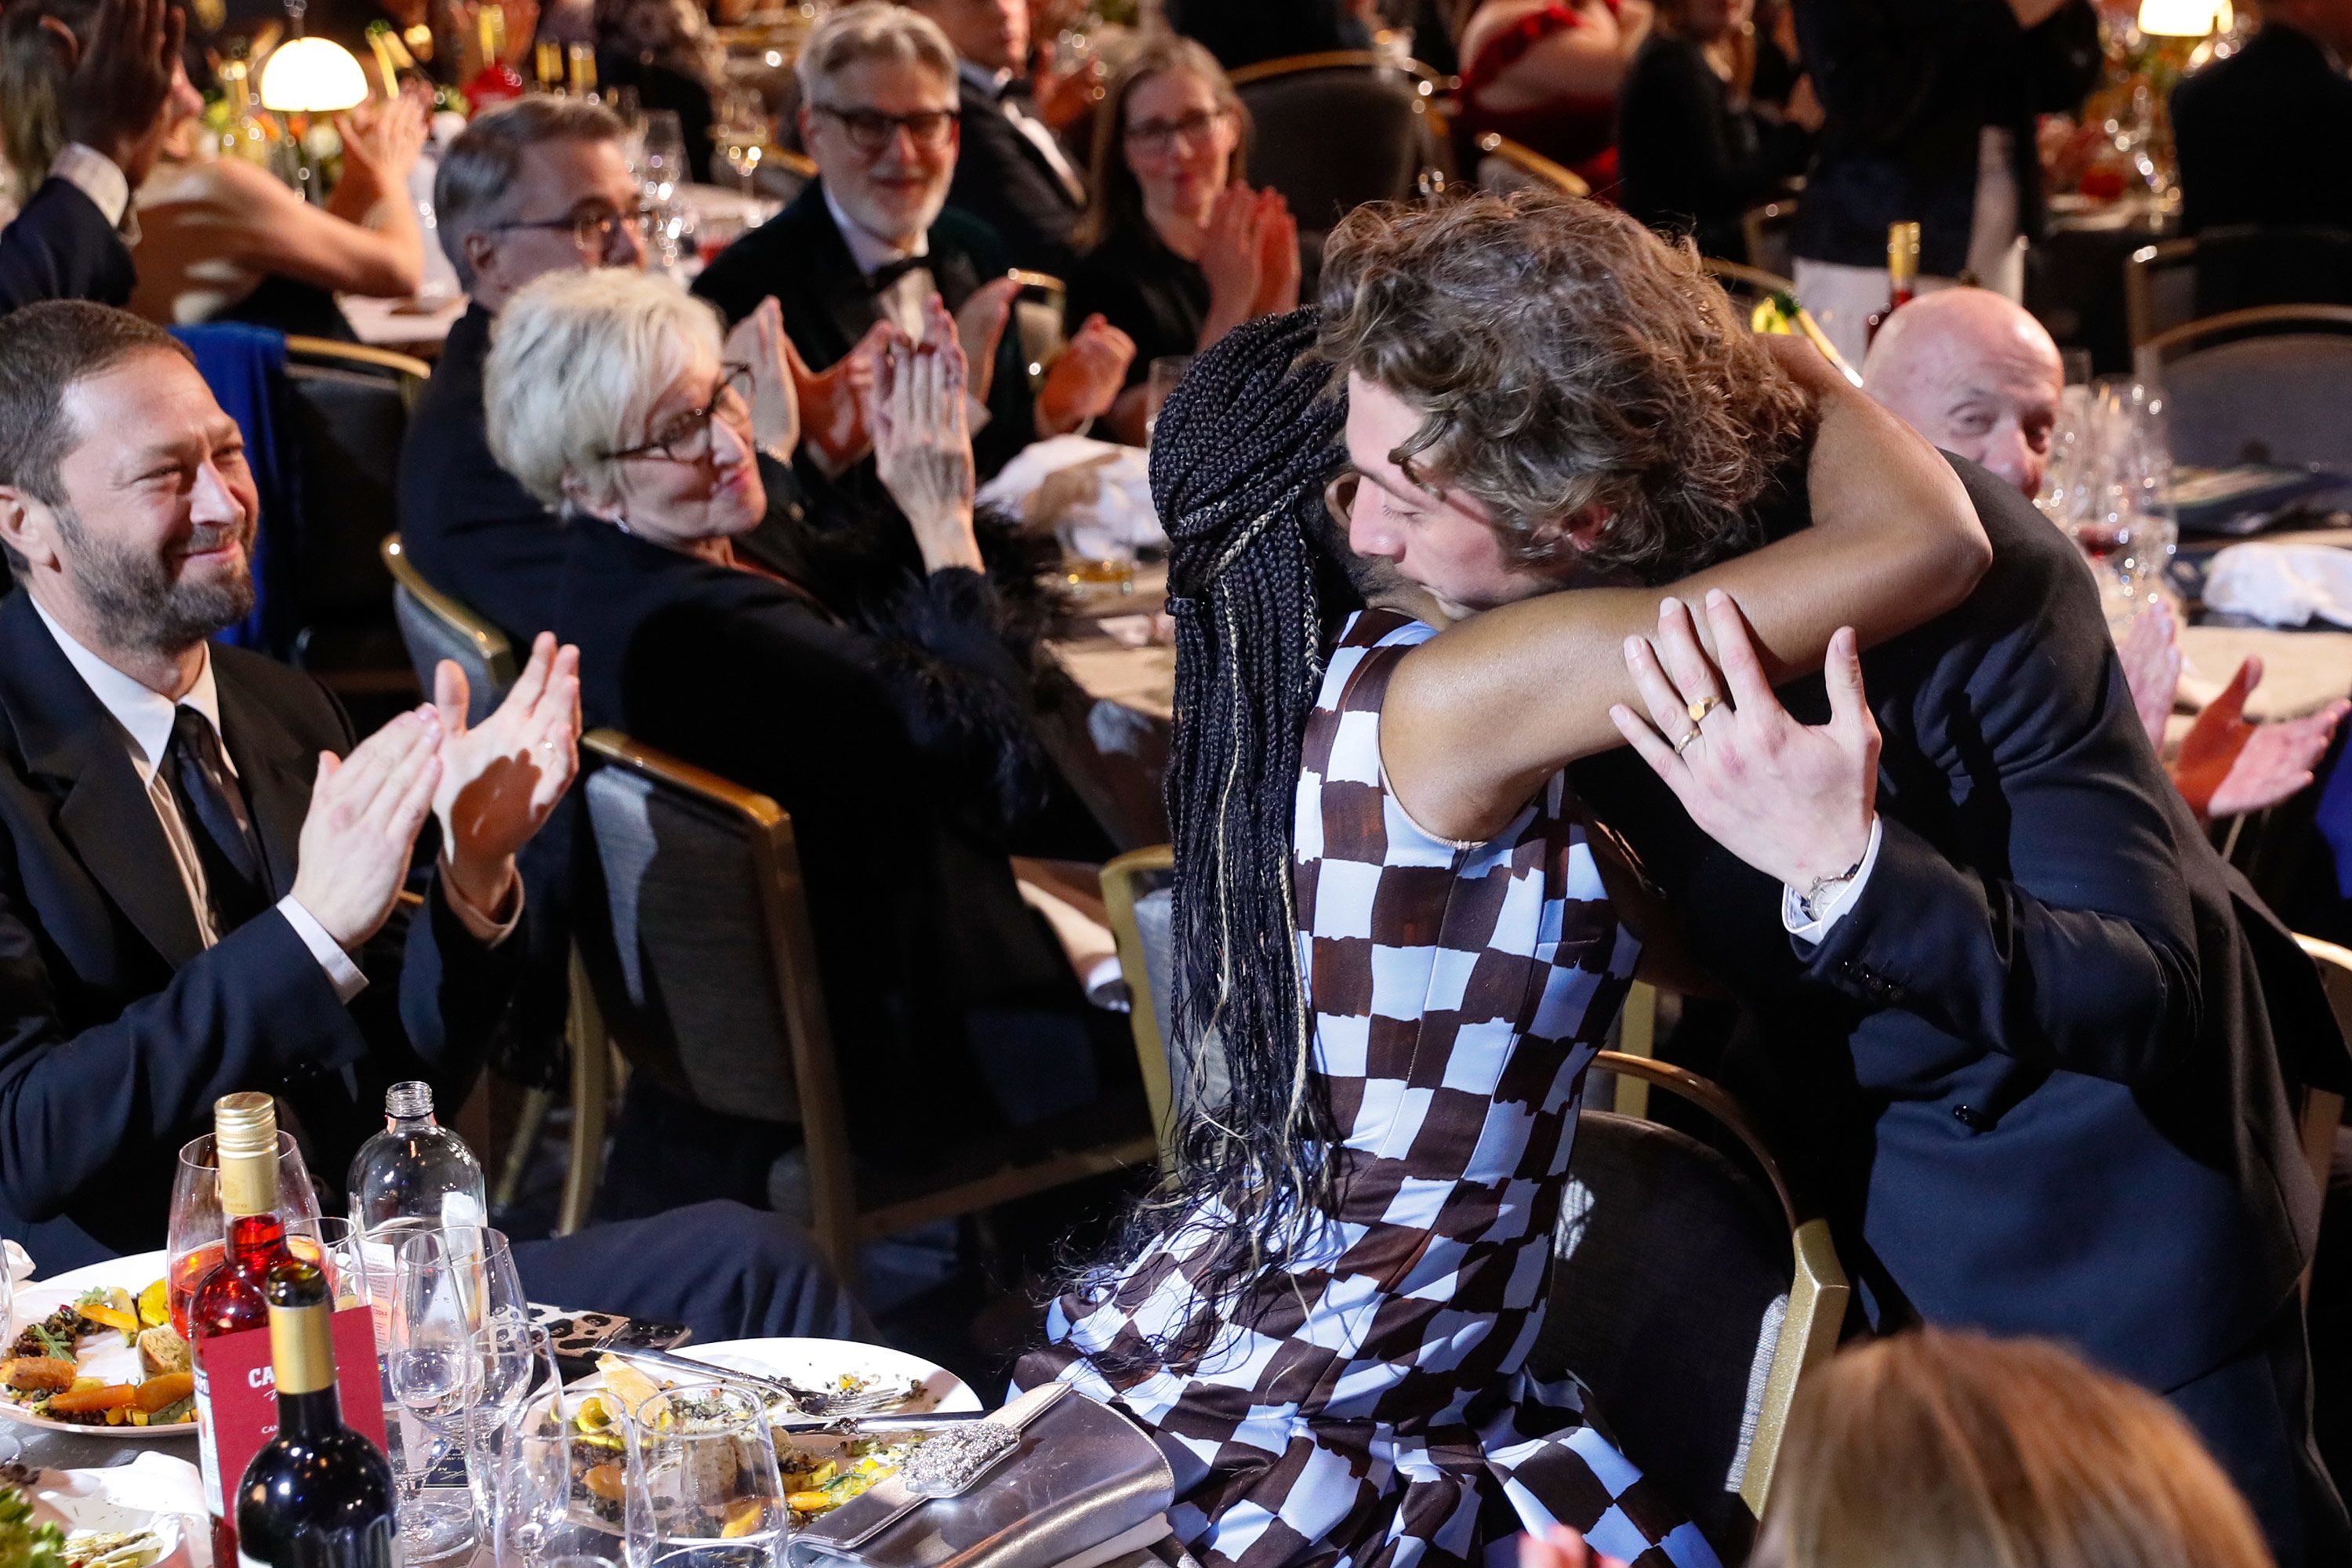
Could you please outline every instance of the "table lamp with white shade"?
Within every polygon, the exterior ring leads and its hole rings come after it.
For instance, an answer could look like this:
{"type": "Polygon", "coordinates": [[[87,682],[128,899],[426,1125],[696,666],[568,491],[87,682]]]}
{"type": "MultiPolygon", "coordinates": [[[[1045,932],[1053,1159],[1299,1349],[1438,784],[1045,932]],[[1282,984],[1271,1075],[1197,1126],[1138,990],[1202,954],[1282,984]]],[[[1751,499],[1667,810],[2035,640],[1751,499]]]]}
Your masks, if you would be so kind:
{"type": "Polygon", "coordinates": [[[2142,0],[2137,16],[2137,27],[2142,34],[2153,37],[2204,38],[2218,31],[2228,32],[2235,26],[2231,0],[2142,0]]]}
{"type": "Polygon", "coordinates": [[[259,89],[261,106],[275,112],[332,113],[352,109],[369,98],[366,78],[352,53],[330,39],[302,36],[303,0],[291,0],[288,5],[290,37],[269,54],[262,65],[259,89]]]}

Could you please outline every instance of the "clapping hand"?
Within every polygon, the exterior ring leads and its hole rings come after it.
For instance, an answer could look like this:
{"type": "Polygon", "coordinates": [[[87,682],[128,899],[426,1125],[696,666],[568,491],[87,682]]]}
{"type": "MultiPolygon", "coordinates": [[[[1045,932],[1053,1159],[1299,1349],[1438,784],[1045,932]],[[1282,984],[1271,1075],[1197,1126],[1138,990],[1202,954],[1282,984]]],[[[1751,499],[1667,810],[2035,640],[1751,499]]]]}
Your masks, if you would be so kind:
{"type": "Polygon", "coordinates": [[[771,295],[729,331],[721,353],[727,362],[747,365],[751,373],[751,407],[753,436],[759,449],[785,461],[800,439],[800,382],[808,373],[792,349],[776,300],[771,295]]]}
{"type": "Polygon", "coordinates": [[[1036,425],[1040,435],[1050,436],[1066,433],[1108,411],[1125,385],[1126,375],[1137,351],[1132,339],[1098,313],[1089,316],[1053,363],[1037,395],[1036,425]]]}
{"type": "Polygon", "coordinates": [[[2131,622],[2118,646],[2119,658],[2138,720],[2153,748],[2161,755],[2183,666],[2176,620],[2168,602],[2158,597],[2131,622]]]}
{"type": "Polygon", "coordinates": [[[293,898],[346,952],[357,952],[381,929],[394,907],[410,866],[415,841],[432,808],[442,774],[440,716],[429,705],[400,715],[341,758],[321,751],[311,796],[299,835],[293,898]]]}
{"type": "Polygon", "coordinates": [[[100,0],[86,49],[65,22],[54,16],[41,16],[37,26],[69,64],[69,76],[57,101],[64,137],[104,154],[121,169],[135,191],[153,166],[165,128],[164,109],[173,86],[185,28],[185,15],[167,0],[100,0]]]}
{"type": "Polygon", "coordinates": [[[866,422],[866,408],[884,355],[899,334],[890,323],[877,321],[849,353],[824,372],[810,372],[787,334],[783,345],[797,383],[797,399],[803,423],[803,438],[820,467],[828,476],[837,476],[868,453],[872,437],[866,422]]]}
{"type": "Polygon", "coordinates": [[[2242,718],[2245,701],[2263,676],[2261,658],[2247,657],[2225,689],[2201,711],[2183,739],[2173,773],[2176,785],[2200,817],[2238,816],[2280,804],[2313,783],[2314,771],[2349,706],[2341,700],[2301,719],[2264,723],[2251,722],[2242,718]]]}
{"type": "Polygon", "coordinates": [[[428,132],[428,101],[404,93],[397,98],[365,101],[335,120],[336,129],[342,141],[346,177],[355,174],[373,182],[379,194],[402,193],[420,154],[428,132]]]}
{"type": "Polygon", "coordinates": [[[530,660],[501,704],[478,725],[467,727],[468,684],[463,672],[454,661],[443,660],[435,673],[441,770],[430,801],[441,826],[446,876],[453,889],[476,910],[488,916],[504,902],[514,873],[513,857],[541,826],[577,772],[580,726],[578,650],[543,631],[534,641],[530,660]]]}
{"type": "Polygon", "coordinates": [[[1297,224],[1281,194],[1270,188],[1260,192],[1257,227],[1258,247],[1258,289],[1253,303],[1253,316],[1286,314],[1298,308],[1301,274],[1297,224]]]}
{"type": "Polygon", "coordinates": [[[1592,1552],[1580,1533],[1570,1527],[1555,1524],[1541,1537],[1532,1533],[1522,1535],[1519,1541],[1518,1568],[1629,1568],[1624,1561],[1592,1552]]]}
{"type": "Polygon", "coordinates": [[[926,332],[921,344],[893,343],[869,395],[866,416],[880,479],[910,525],[928,570],[955,566],[983,569],[973,530],[974,465],[965,410],[966,367],[952,321],[935,295],[927,307],[926,332]]]}
{"type": "Polygon", "coordinates": [[[967,365],[967,382],[972,395],[984,405],[990,400],[997,353],[1020,284],[1010,277],[992,280],[971,295],[955,314],[957,333],[967,365]]]}
{"type": "Polygon", "coordinates": [[[1855,633],[1843,627],[1831,638],[1823,672],[1832,710],[1829,723],[1816,728],[1799,723],[1783,707],[1765,677],[1747,621],[1728,597],[1717,590],[1707,595],[1706,610],[1721,666],[1706,658],[1687,607],[1673,598],[1663,602],[1656,637],[1627,639],[1624,657],[1651,718],[1647,723],[1621,703],[1610,710],[1618,730],[1677,795],[1697,826],[1747,864],[1800,892],[1852,870],[1867,850],[1873,825],[1880,734],[1864,700],[1855,633]]]}
{"type": "Polygon", "coordinates": [[[1198,263],[1211,290],[1210,321],[1213,331],[1203,331],[1203,347],[1217,330],[1229,330],[1252,317],[1261,294],[1265,244],[1262,229],[1263,206],[1255,193],[1235,184],[1218,193],[1211,211],[1198,263]]]}

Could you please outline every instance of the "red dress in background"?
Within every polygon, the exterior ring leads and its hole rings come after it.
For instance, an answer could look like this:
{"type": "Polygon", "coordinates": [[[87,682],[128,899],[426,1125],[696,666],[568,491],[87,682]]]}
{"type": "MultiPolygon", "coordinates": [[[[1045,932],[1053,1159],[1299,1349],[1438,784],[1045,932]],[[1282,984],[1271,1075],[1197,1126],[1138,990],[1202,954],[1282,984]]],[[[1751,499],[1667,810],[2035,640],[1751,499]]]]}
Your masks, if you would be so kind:
{"type": "MultiPolygon", "coordinates": [[[[1600,195],[1616,184],[1615,95],[1577,95],[1525,110],[1495,112],[1478,103],[1483,90],[1544,39],[1583,25],[1575,6],[1556,3],[1526,16],[1486,42],[1474,58],[1464,62],[1460,100],[1465,109],[1457,121],[1465,147],[1474,149],[1477,135],[1496,132],[1574,171],[1600,195]]],[[[1602,0],[1613,16],[1620,14],[1620,0],[1602,0]]]]}

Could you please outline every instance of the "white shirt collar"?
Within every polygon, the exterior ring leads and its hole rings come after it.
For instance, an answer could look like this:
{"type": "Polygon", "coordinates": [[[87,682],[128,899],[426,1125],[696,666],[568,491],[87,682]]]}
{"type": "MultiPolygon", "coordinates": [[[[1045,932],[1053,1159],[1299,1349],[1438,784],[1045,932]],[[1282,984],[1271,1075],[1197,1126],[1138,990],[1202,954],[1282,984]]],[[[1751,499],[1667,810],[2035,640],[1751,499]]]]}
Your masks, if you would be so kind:
{"type": "Polygon", "coordinates": [[[992,99],[1001,97],[1014,77],[1014,72],[1008,68],[991,71],[968,59],[959,58],[957,69],[960,78],[990,95],[992,99]]]}
{"type": "Polygon", "coordinates": [[[820,184],[824,204],[861,273],[870,275],[885,264],[910,257],[926,257],[929,253],[928,234],[922,235],[911,247],[899,247],[876,236],[855,222],[843,209],[830,188],[820,184]]]}
{"type": "Polygon", "coordinates": [[[212,726],[215,735],[222,735],[216,685],[207,643],[203,646],[203,662],[194,684],[177,704],[116,668],[78,641],[35,598],[34,608],[77,673],[127,734],[144,784],[158,769],[170,742],[177,707],[184,704],[196,710],[212,726]]]}

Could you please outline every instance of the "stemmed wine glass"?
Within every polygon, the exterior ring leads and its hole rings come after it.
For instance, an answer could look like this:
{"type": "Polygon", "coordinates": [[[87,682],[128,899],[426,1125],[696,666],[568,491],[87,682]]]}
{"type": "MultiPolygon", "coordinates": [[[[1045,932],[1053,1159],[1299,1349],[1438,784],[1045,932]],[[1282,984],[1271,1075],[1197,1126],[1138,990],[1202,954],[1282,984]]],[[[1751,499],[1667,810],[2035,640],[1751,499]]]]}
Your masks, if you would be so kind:
{"type": "MultiPolygon", "coordinates": [[[[220,1262],[226,1251],[226,1220],[220,1203],[218,1161],[213,1134],[207,1133],[187,1142],[179,1152],[168,1225],[167,1294],[173,1326],[185,1339],[188,1331],[188,1308],[202,1279],[220,1262]]],[[[278,1209],[290,1233],[314,1227],[320,1214],[315,1190],[291,1134],[282,1131],[278,1134],[279,1194],[278,1209]]]]}
{"type": "Polygon", "coordinates": [[[474,1330],[460,1279],[466,1270],[441,1233],[419,1230],[401,1236],[394,1245],[385,1347],[385,1377],[401,1419],[400,1525],[403,1558],[409,1563],[432,1562],[474,1548],[479,1539],[467,1494],[424,1496],[425,1479],[454,1445],[463,1442],[480,1384],[474,1330]]]}

